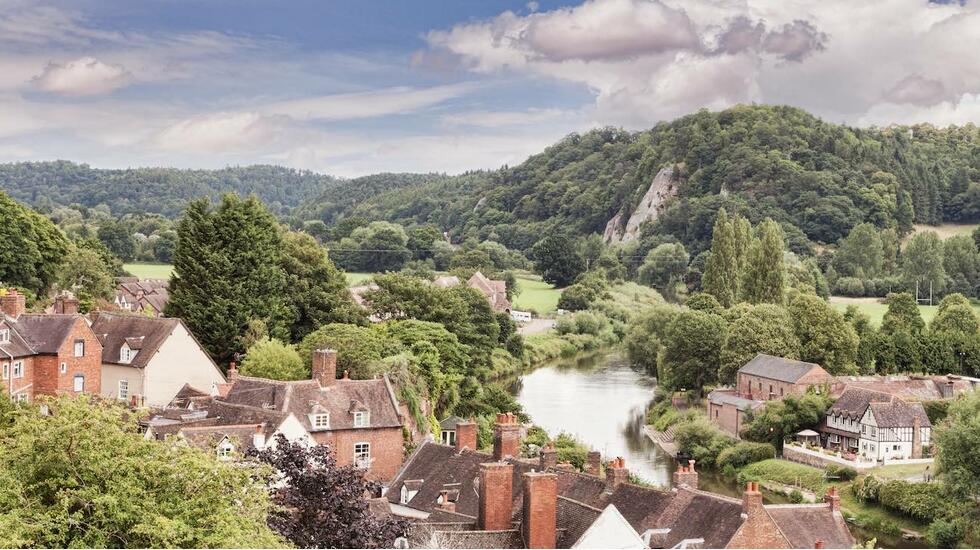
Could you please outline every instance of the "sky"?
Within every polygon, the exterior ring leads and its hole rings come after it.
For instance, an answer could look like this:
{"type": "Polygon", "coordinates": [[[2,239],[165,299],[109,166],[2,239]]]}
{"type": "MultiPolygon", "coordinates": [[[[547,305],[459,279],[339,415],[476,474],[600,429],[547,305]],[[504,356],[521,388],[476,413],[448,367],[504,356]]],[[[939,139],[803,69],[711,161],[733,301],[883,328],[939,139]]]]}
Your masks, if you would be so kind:
{"type": "Polygon", "coordinates": [[[809,110],[825,120],[859,126],[922,122],[963,125],[980,119],[980,1],[854,0],[589,0],[582,2],[458,0],[80,0],[73,2],[0,0],[0,162],[65,159],[103,168],[154,166],[218,168],[230,165],[276,164],[346,177],[389,171],[452,173],[517,164],[568,134],[608,125],[637,130],[705,108],[716,110],[740,103],[790,104],[809,110]]]}

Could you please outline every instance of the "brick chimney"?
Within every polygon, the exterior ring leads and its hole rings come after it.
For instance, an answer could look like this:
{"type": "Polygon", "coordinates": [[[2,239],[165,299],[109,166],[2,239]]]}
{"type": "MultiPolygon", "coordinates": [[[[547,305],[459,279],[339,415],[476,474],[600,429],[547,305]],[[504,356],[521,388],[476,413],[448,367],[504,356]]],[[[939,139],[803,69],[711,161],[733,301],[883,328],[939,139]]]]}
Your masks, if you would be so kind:
{"type": "Polygon", "coordinates": [[[499,462],[481,464],[479,474],[479,495],[478,526],[480,530],[506,530],[511,528],[512,502],[513,465],[509,463],[499,462]]]}
{"type": "Polygon", "coordinates": [[[688,461],[688,465],[683,465],[678,467],[673,474],[673,484],[675,487],[686,486],[693,489],[698,489],[699,477],[698,473],[695,469],[695,462],[693,459],[688,461]]]}
{"type": "Polygon", "coordinates": [[[0,295],[0,312],[16,319],[26,311],[26,297],[15,289],[12,288],[7,290],[5,294],[0,295]]]}
{"type": "Polygon", "coordinates": [[[629,478],[629,470],[626,468],[625,461],[622,457],[618,457],[610,462],[606,471],[606,492],[612,492],[619,486],[627,482],[629,478]]]}
{"type": "Polygon", "coordinates": [[[234,382],[237,378],[239,373],[235,362],[233,360],[229,365],[227,372],[226,378],[228,382],[234,382]]]}
{"type": "Polygon", "coordinates": [[[438,504],[440,509],[449,512],[455,512],[455,502],[450,501],[450,491],[445,489],[440,491],[440,501],[438,504]]]}
{"type": "Polygon", "coordinates": [[[599,476],[601,471],[601,453],[598,451],[589,451],[587,455],[585,470],[585,472],[591,475],[599,476]]]}
{"type": "Polygon", "coordinates": [[[913,419],[912,436],[912,459],[918,459],[922,458],[921,428],[921,422],[920,418],[917,414],[913,419]]]}
{"type": "Polygon", "coordinates": [[[62,293],[55,298],[54,307],[54,313],[59,314],[79,314],[79,300],[72,295],[67,293],[62,293]]]}
{"type": "Polygon", "coordinates": [[[526,548],[537,549],[554,549],[556,545],[557,495],[557,475],[553,473],[537,472],[523,473],[523,513],[521,527],[522,535],[526,548]]]}
{"type": "Polygon", "coordinates": [[[540,451],[540,471],[546,471],[550,468],[555,468],[558,464],[558,454],[553,442],[548,442],[540,451]]]}
{"type": "Polygon", "coordinates": [[[318,381],[321,387],[327,387],[331,386],[335,383],[337,376],[337,360],[336,351],[331,349],[318,349],[313,352],[312,365],[311,371],[312,375],[312,379],[318,381]]]}
{"type": "Polygon", "coordinates": [[[837,487],[833,486],[829,487],[825,496],[824,500],[830,507],[831,511],[835,512],[840,510],[840,503],[841,499],[837,487]]]}
{"type": "Polygon", "coordinates": [[[824,547],[824,541],[821,539],[817,539],[814,543],[814,548],[817,549],[823,549],[824,547]]]}
{"type": "Polygon", "coordinates": [[[457,423],[456,428],[456,447],[457,451],[461,451],[465,448],[475,451],[477,448],[477,426],[475,422],[471,420],[464,420],[457,423]]]}
{"type": "Polygon", "coordinates": [[[494,430],[494,439],[493,456],[496,461],[500,461],[508,457],[519,458],[521,442],[520,439],[520,427],[516,415],[509,413],[498,413],[494,430]]]}
{"type": "Polygon", "coordinates": [[[265,449],[266,443],[266,437],[264,431],[264,427],[261,423],[255,426],[255,432],[253,435],[253,446],[255,449],[260,451],[265,449]]]}
{"type": "Polygon", "coordinates": [[[758,482],[753,481],[749,481],[743,494],[743,511],[749,521],[754,520],[765,514],[763,503],[763,496],[758,487],[758,482]]]}

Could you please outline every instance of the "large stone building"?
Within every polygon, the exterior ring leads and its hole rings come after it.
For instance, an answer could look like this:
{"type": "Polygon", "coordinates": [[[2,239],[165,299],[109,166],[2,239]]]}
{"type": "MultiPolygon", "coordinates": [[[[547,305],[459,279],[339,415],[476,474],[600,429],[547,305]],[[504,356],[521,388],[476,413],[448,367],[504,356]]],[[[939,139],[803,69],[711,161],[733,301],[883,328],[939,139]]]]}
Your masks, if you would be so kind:
{"type": "Polygon", "coordinates": [[[413,522],[408,543],[414,547],[473,548],[641,548],[814,548],[852,548],[854,541],[841,514],[839,495],[831,491],[823,505],[765,505],[757,486],[749,484],[741,500],[698,490],[698,474],[692,464],[675,472],[673,490],[663,490],[631,484],[625,462],[617,458],[607,466],[604,477],[572,471],[569,465],[557,464],[557,451],[547,446],[537,459],[520,459],[520,427],[512,415],[498,415],[492,454],[476,451],[476,424],[457,421],[455,446],[426,441],[407,460],[386,491],[390,512],[413,522]]]}
{"type": "Polygon", "coordinates": [[[832,382],[833,377],[819,365],[760,353],[737,371],[736,389],[739,396],[748,399],[766,401],[783,398],[789,395],[802,395],[811,389],[819,391],[832,382]]]}

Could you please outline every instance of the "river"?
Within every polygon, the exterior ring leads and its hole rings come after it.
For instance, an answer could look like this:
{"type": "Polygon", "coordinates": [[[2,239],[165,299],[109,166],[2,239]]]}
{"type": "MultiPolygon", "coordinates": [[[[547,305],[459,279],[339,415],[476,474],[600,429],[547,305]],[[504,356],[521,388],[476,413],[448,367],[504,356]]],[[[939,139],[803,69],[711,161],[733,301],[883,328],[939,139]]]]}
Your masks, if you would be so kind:
{"type": "Polygon", "coordinates": [[[536,369],[520,377],[511,387],[512,392],[536,425],[540,426],[553,436],[564,431],[603,454],[604,460],[622,456],[631,472],[648,482],[658,485],[669,485],[676,463],[643,433],[645,412],[653,396],[656,380],[631,367],[623,355],[617,351],[609,351],[556,362],[536,369]]]}

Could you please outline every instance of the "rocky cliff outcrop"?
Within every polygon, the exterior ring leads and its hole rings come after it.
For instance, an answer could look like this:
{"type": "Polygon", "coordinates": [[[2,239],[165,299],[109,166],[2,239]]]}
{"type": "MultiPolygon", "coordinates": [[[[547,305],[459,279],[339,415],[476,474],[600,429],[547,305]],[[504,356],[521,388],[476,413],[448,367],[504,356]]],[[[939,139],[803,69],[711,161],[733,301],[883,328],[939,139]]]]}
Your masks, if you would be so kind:
{"type": "Polygon", "coordinates": [[[652,181],[647,191],[629,218],[624,226],[622,222],[624,217],[622,211],[607,222],[603,237],[606,243],[629,242],[638,238],[641,225],[646,222],[657,218],[667,200],[677,194],[678,183],[675,179],[673,167],[665,167],[659,171],[652,181]]]}

